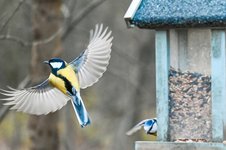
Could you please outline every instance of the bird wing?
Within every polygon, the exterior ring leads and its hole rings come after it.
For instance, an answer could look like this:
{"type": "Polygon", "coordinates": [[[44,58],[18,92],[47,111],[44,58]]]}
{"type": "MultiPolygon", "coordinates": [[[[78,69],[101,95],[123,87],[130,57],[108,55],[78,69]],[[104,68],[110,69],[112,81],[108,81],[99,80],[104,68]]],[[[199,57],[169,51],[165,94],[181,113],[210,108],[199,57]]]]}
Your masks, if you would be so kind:
{"type": "Polygon", "coordinates": [[[132,128],[125,134],[130,135],[131,135],[142,128],[142,127],[146,121],[150,120],[151,119],[148,119],[144,120],[140,122],[132,128]]]}
{"type": "Polygon", "coordinates": [[[81,53],[78,57],[69,64],[70,65],[72,66],[74,70],[78,75],[80,86],[83,89],[92,85],[98,81],[98,80],[103,74],[106,70],[107,67],[109,63],[111,49],[112,43],[111,43],[113,38],[111,35],[111,31],[107,32],[108,28],[103,29],[103,25],[101,24],[100,26],[96,24],[95,31],[91,30],[90,33],[90,40],[87,49],[81,53]]]}
{"type": "Polygon", "coordinates": [[[9,89],[7,90],[0,89],[1,91],[0,93],[8,97],[0,100],[8,101],[3,104],[5,105],[12,105],[11,109],[24,112],[26,113],[38,115],[47,114],[51,112],[55,112],[57,110],[62,108],[67,102],[70,98],[63,94],[62,92],[55,88],[50,85],[48,79],[47,80],[40,84],[36,86],[30,88],[22,89],[20,90],[9,87],[9,89]]]}

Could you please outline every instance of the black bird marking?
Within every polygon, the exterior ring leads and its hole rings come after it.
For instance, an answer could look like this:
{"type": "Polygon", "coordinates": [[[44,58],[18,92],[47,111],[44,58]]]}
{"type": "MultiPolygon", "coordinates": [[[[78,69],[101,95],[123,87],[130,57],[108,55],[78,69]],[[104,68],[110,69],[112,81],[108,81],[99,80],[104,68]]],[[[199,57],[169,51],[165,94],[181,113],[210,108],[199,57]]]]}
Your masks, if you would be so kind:
{"type": "Polygon", "coordinates": [[[77,94],[72,91],[73,87],[71,83],[68,79],[63,76],[58,74],[57,76],[63,80],[66,88],[68,92],[72,95],[73,95],[77,94]]]}
{"type": "Polygon", "coordinates": [[[149,132],[152,130],[153,126],[157,121],[156,119],[153,119],[153,123],[149,130],[146,132],[149,134],[156,134],[154,133],[149,132]]]}

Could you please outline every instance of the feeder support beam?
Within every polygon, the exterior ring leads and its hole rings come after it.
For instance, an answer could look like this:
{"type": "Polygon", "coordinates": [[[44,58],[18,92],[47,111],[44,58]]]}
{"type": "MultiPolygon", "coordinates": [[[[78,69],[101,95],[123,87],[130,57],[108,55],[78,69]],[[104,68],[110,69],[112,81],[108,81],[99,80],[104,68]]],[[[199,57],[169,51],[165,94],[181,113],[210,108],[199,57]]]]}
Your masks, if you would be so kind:
{"type": "Polygon", "coordinates": [[[163,30],[161,31],[156,31],[156,36],[155,40],[156,48],[155,50],[156,54],[156,100],[158,127],[157,135],[158,135],[157,139],[160,141],[167,141],[168,139],[168,134],[169,114],[169,101],[168,103],[169,95],[168,84],[169,64],[169,47],[168,32],[167,30],[163,30]]]}
{"type": "Polygon", "coordinates": [[[223,116],[225,116],[224,110],[226,106],[225,107],[226,93],[225,95],[226,89],[226,71],[225,50],[225,32],[222,30],[212,30],[211,54],[211,66],[212,64],[211,71],[211,81],[212,107],[212,141],[215,142],[222,142],[223,140],[223,116]]]}

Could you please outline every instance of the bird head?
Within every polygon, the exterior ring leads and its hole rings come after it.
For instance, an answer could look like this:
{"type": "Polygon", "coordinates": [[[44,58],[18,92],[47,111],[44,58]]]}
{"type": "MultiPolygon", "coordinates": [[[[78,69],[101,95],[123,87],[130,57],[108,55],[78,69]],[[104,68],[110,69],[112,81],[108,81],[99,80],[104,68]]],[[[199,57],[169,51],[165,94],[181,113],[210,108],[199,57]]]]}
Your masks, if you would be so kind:
{"type": "Polygon", "coordinates": [[[66,67],[66,65],[65,61],[59,58],[53,58],[48,61],[44,61],[44,63],[49,65],[52,70],[52,71],[55,75],[57,71],[66,67]]]}
{"type": "Polygon", "coordinates": [[[157,132],[157,120],[155,119],[149,119],[151,120],[147,120],[144,124],[144,126],[143,126],[145,131],[146,131],[147,134],[152,134],[157,132]]]}

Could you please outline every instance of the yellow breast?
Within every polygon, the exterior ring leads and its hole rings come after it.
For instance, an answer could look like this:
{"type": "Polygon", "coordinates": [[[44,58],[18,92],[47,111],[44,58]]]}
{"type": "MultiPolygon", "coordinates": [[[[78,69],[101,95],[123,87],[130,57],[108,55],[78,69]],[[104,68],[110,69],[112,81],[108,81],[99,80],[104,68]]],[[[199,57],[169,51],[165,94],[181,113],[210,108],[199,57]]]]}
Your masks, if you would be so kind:
{"type": "Polygon", "coordinates": [[[67,93],[67,91],[65,87],[64,81],[60,78],[55,76],[55,75],[51,73],[49,77],[49,83],[53,86],[55,87],[61,91],[65,94],[67,93]]]}
{"type": "MultiPolygon", "coordinates": [[[[62,76],[66,78],[72,85],[77,91],[80,91],[80,89],[77,76],[74,71],[72,67],[68,65],[68,66],[63,69],[60,69],[57,73],[62,76]]],[[[53,86],[57,88],[65,94],[67,93],[67,91],[65,87],[64,81],[60,78],[51,73],[49,77],[49,81],[53,86]]]]}

